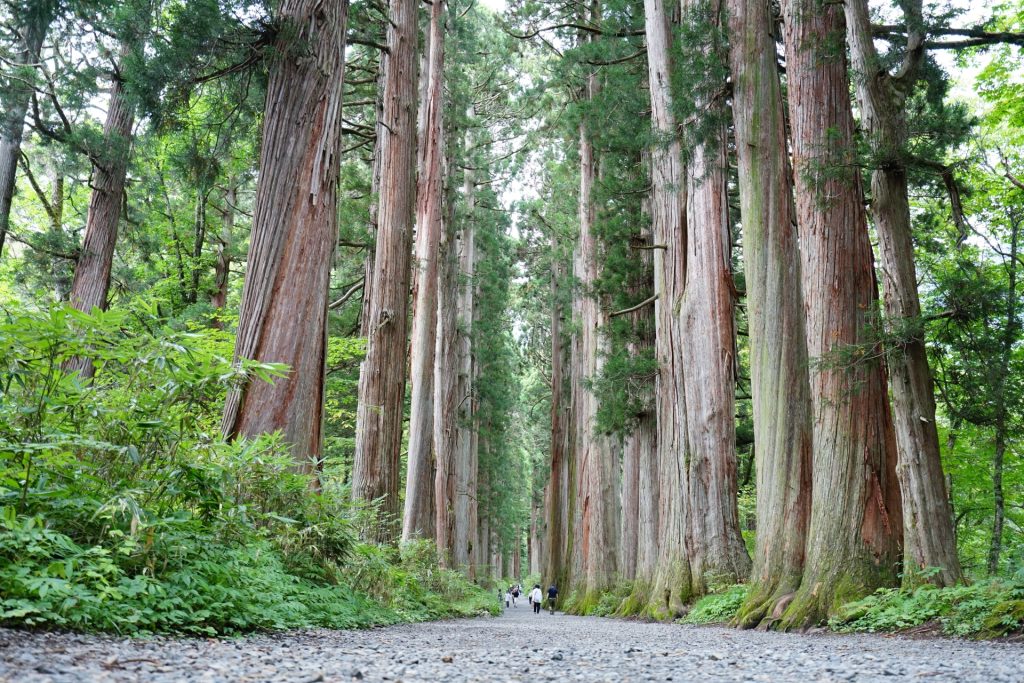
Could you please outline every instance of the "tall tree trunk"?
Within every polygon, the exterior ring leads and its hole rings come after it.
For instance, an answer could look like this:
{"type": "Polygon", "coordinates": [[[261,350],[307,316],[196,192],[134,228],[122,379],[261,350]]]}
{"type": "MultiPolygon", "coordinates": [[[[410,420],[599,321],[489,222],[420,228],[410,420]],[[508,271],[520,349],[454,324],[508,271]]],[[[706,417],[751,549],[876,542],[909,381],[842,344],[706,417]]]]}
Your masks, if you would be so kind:
{"type": "Polygon", "coordinates": [[[871,177],[871,211],[879,242],[887,331],[900,340],[889,349],[888,365],[892,380],[893,413],[898,457],[897,469],[903,502],[904,548],[903,584],[927,581],[948,587],[962,581],[962,572],[956,551],[953,518],[944,480],[935,415],[934,387],[927,358],[915,268],[908,191],[906,159],[907,130],[905,108],[925,53],[920,0],[902,2],[909,31],[904,61],[895,76],[885,69],[874,46],[867,0],[849,0],[845,6],[853,71],[857,75],[856,82],[861,121],[868,134],[876,166],[871,177]]]}
{"type": "MultiPolygon", "coordinates": [[[[116,67],[112,84],[107,116],[104,128],[104,150],[93,163],[90,198],[82,247],[78,258],[69,298],[72,306],[87,313],[94,308],[106,310],[112,268],[132,140],[132,130],[134,119],[134,106],[128,101],[120,73],[120,67],[116,67]]],[[[92,377],[95,369],[90,358],[76,356],[65,363],[65,370],[69,372],[77,371],[83,377],[92,377]]]]}
{"type": "Polygon", "coordinates": [[[568,478],[567,443],[569,436],[569,400],[565,390],[568,383],[568,369],[565,362],[567,350],[562,330],[563,310],[560,288],[562,279],[561,262],[557,233],[552,227],[551,311],[551,363],[550,468],[549,481],[545,495],[545,509],[547,514],[545,544],[547,551],[544,573],[546,580],[560,586],[565,586],[567,577],[568,491],[568,478]]]}
{"type": "MultiPolygon", "coordinates": [[[[686,540],[695,592],[703,595],[712,584],[736,583],[747,579],[751,564],[739,528],[736,492],[735,381],[737,363],[733,311],[733,283],[731,271],[731,239],[728,207],[726,130],[724,124],[710,131],[711,138],[696,145],[685,168],[687,249],[686,279],[680,324],[686,349],[684,375],[686,397],[690,511],[686,540]]],[[[713,117],[721,107],[712,101],[697,101],[697,110],[713,117]]],[[[683,10],[692,15],[699,4],[693,0],[683,0],[683,10]]],[[[717,25],[718,16],[707,17],[717,25]]]]}
{"type": "Polygon", "coordinates": [[[888,404],[885,372],[878,343],[871,338],[869,328],[877,308],[877,295],[859,173],[856,166],[847,67],[841,46],[846,29],[840,5],[821,5],[812,0],[786,0],[784,7],[789,107],[795,164],[796,208],[800,237],[812,406],[813,462],[811,511],[803,583],[781,619],[783,628],[802,627],[826,618],[840,603],[863,596],[880,586],[895,584],[902,527],[898,485],[895,480],[895,444],[888,404]]]}
{"type": "Polygon", "coordinates": [[[528,568],[529,574],[540,576],[546,564],[545,549],[544,500],[535,498],[531,506],[531,521],[529,543],[529,563],[528,568]]]}
{"type": "MultiPolygon", "coordinates": [[[[622,614],[633,614],[647,606],[650,588],[655,576],[658,558],[659,508],[660,489],[658,480],[657,405],[656,387],[653,382],[643,390],[647,393],[643,404],[649,407],[637,417],[637,424],[631,436],[637,459],[637,496],[636,563],[634,574],[634,589],[630,597],[619,609],[622,614]]],[[[632,313],[634,328],[639,340],[632,349],[633,353],[654,353],[656,344],[655,307],[651,306],[632,313]]],[[[646,290],[654,291],[654,249],[642,250],[641,262],[647,278],[646,290]]],[[[641,201],[641,215],[651,217],[651,197],[649,195],[641,201]]],[[[642,152],[640,161],[643,168],[650,169],[650,151],[642,152]]],[[[647,247],[653,247],[653,235],[639,236],[647,247]]]]}
{"type": "Polygon", "coordinates": [[[216,259],[214,277],[214,290],[210,300],[211,306],[217,312],[214,317],[212,325],[218,329],[223,329],[223,324],[220,315],[226,305],[230,275],[231,255],[235,217],[237,210],[237,198],[238,180],[233,177],[228,180],[228,185],[224,192],[225,207],[222,212],[221,229],[216,250],[216,259]]]}
{"type": "MultiPolygon", "coordinates": [[[[616,574],[617,549],[619,532],[615,480],[618,465],[611,441],[606,434],[598,432],[596,422],[599,400],[589,383],[600,376],[603,364],[601,329],[607,322],[607,314],[591,291],[599,277],[598,244],[595,229],[596,210],[593,195],[598,168],[594,147],[585,123],[581,123],[579,130],[580,170],[579,210],[580,232],[574,259],[574,275],[580,285],[574,299],[574,313],[579,326],[573,348],[572,371],[576,460],[576,503],[573,552],[573,579],[581,601],[571,608],[586,613],[602,592],[611,586],[616,574]]],[[[587,97],[593,98],[598,88],[596,72],[588,76],[587,97]]],[[[597,16],[598,6],[595,2],[591,17],[597,16]]]]}
{"type": "Polygon", "coordinates": [[[185,294],[186,303],[196,303],[198,299],[199,284],[201,277],[201,265],[202,251],[206,241],[207,225],[207,204],[209,192],[205,187],[199,187],[196,193],[193,222],[193,231],[194,235],[189,286],[185,294]]]}
{"type": "Polygon", "coordinates": [[[799,252],[782,94],[776,64],[775,24],[767,1],[730,0],[730,56],[733,84],[733,107],[746,281],[754,433],[757,481],[757,541],[751,580],[752,590],[736,621],[751,628],[773,614],[801,584],[811,497],[811,411],[799,252]]]}
{"type": "Polygon", "coordinates": [[[435,534],[438,548],[445,566],[453,567],[453,559],[456,555],[456,511],[459,481],[464,475],[460,470],[458,412],[460,396],[458,389],[459,377],[458,290],[458,258],[454,223],[449,217],[445,223],[440,255],[439,292],[437,304],[437,334],[434,373],[435,392],[434,421],[433,425],[437,464],[434,484],[435,494],[435,534]]]}
{"type": "Polygon", "coordinates": [[[1008,279],[1008,294],[1006,304],[1006,326],[1003,332],[1001,355],[996,390],[995,450],[993,460],[993,526],[987,565],[988,575],[995,576],[999,570],[1005,514],[1005,503],[1003,485],[1004,462],[1009,426],[1009,413],[1008,398],[1006,394],[1008,377],[1011,371],[1010,366],[1011,355],[1018,335],[1018,301],[1016,288],[1018,262],[1020,225],[1015,222],[1011,227],[1010,252],[1005,261],[1008,279]]]}
{"type": "Polygon", "coordinates": [[[652,184],[650,208],[654,240],[655,318],[655,351],[659,369],[655,389],[657,469],[660,488],[658,515],[658,560],[646,611],[655,617],[667,618],[681,613],[691,595],[691,574],[684,541],[687,513],[686,395],[683,380],[684,353],[677,314],[685,283],[686,257],[686,234],[684,230],[684,194],[682,157],[672,105],[670,48],[671,32],[663,0],[645,0],[645,30],[648,48],[648,76],[652,109],[652,129],[656,141],[651,150],[652,184]]]}
{"type": "Polygon", "coordinates": [[[417,232],[414,307],[411,348],[411,401],[403,540],[419,537],[436,537],[435,490],[434,460],[451,457],[449,452],[442,453],[434,439],[435,407],[434,401],[435,361],[439,316],[445,313],[438,308],[439,253],[443,228],[443,160],[444,154],[443,99],[445,2],[436,0],[431,7],[426,74],[428,84],[424,92],[422,137],[419,141],[418,179],[416,217],[417,232]]]}
{"type": "Polygon", "coordinates": [[[259,174],[234,357],[289,365],[288,377],[271,382],[254,381],[228,394],[222,426],[225,437],[254,436],[280,430],[291,449],[298,471],[313,475],[321,458],[329,281],[337,233],[337,185],[341,144],[345,35],[348,0],[284,0],[277,15],[290,30],[282,31],[277,53],[284,56],[273,63],[267,88],[259,174]]]}
{"type": "MultiPolygon", "coordinates": [[[[490,519],[485,506],[481,508],[477,506],[478,532],[478,538],[476,550],[477,555],[474,560],[475,572],[479,577],[488,578],[493,578],[494,573],[493,564],[493,557],[491,545],[490,519]]],[[[479,500],[479,494],[486,491],[488,487],[488,474],[486,470],[479,472],[478,485],[475,497],[479,500]]],[[[479,434],[475,429],[473,434],[479,434]]]]}
{"type": "Polygon", "coordinates": [[[378,236],[378,215],[379,203],[375,198],[379,197],[380,187],[381,157],[381,142],[388,133],[384,128],[381,121],[382,117],[383,88],[379,87],[376,109],[377,116],[376,135],[374,144],[371,174],[370,193],[371,200],[368,210],[368,219],[367,224],[369,237],[364,259],[364,273],[362,298],[359,321],[360,325],[360,337],[368,338],[371,330],[369,319],[370,314],[369,309],[371,304],[376,252],[376,243],[378,236]]]}
{"type": "Polygon", "coordinates": [[[644,445],[641,440],[641,436],[634,429],[623,437],[622,480],[620,508],[621,509],[620,554],[618,561],[618,570],[621,578],[628,581],[635,579],[638,547],[639,515],[639,483],[641,450],[644,445]]]}
{"type": "Polygon", "coordinates": [[[511,571],[511,576],[517,583],[522,574],[522,568],[521,564],[522,556],[521,548],[522,542],[522,530],[517,526],[514,531],[514,541],[511,550],[512,555],[511,562],[512,566],[511,571]]]}
{"type": "MultiPolygon", "coordinates": [[[[456,488],[454,519],[454,565],[474,576],[474,561],[477,542],[477,458],[474,419],[475,412],[474,385],[475,372],[472,341],[475,313],[475,271],[476,265],[475,230],[475,191],[473,170],[466,169],[464,179],[465,215],[459,237],[457,285],[458,289],[457,356],[458,367],[456,420],[457,428],[457,447],[455,456],[456,488]]],[[[465,137],[467,150],[471,145],[471,134],[467,131],[465,137]]]]}
{"type": "Polygon", "coordinates": [[[13,78],[6,78],[5,88],[0,94],[0,257],[3,252],[14,194],[26,113],[32,96],[32,73],[40,60],[41,48],[50,25],[54,20],[60,3],[56,0],[23,0],[11,6],[19,40],[11,61],[6,68],[14,70],[13,78]]]}
{"type": "MultiPolygon", "coordinates": [[[[63,238],[63,222],[65,195],[65,178],[58,162],[54,161],[50,166],[51,189],[50,194],[50,229],[55,239],[63,238]]],[[[65,301],[69,295],[73,273],[69,267],[69,263],[61,260],[55,260],[48,266],[53,279],[53,293],[55,301],[65,301]]]]}
{"type": "Polygon", "coordinates": [[[382,542],[395,541],[399,509],[400,456],[406,369],[406,340],[409,299],[410,260],[415,183],[416,68],[418,33],[416,0],[391,0],[387,33],[387,51],[383,56],[382,68],[384,83],[382,122],[383,129],[379,131],[380,185],[375,263],[366,307],[368,331],[367,352],[361,367],[352,489],[355,501],[380,501],[381,523],[363,532],[368,538],[382,542]]]}
{"type": "MultiPolygon", "coordinates": [[[[621,526],[621,559],[618,569],[622,578],[647,583],[653,574],[656,552],[657,486],[653,455],[656,447],[656,421],[653,409],[654,401],[653,383],[639,388],[643,410],[634,416],[635,423],[623,440],[621,526]]],[[[627,314],[632,330],[627,352],[633,357],[643,356],[652,352],[654,344],[653,329],[653,306],[644,306],[627,314]]],[[[652,249],[638,250],[635,265],[644,275],[631,281],[630,288],[632,297],[637,298],[648,296],[653,286],[652,249]]],[[[620,610],[627,614],[636,612],[636,604],[630,599],[620,610]]],[[[634,236],[639,240],[647,242],[644,246],[650,247],[650,234],[634,236]]],[[[649,215],[649,202],[643,202],[642,215],[649,215]]]]}

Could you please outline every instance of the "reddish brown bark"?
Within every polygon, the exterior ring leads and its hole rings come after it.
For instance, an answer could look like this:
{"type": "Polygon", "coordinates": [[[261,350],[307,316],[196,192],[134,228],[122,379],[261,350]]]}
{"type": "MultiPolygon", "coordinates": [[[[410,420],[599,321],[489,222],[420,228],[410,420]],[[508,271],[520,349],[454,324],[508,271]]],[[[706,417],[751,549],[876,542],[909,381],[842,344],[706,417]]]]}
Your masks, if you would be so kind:
{"type": "MultiPolygon", "coordinates": [[[[119,69],[115,69],[104,132],[104,150],[93,163],[90,198],[82,247],[77,262],[69,298],[71,305],[85,313],[95,308],[106,310],[112,268],[132,140],[134,109],[125,92],[125,86],[119,74],[119,69]]],[[[66,372],[77,372],[83,377],[91,377],[94,373],[93,363],[87,356],[68,359],[64,366],[66,372]]]]}
{"type": "Polygon", "coordinates": [[[733,84],[733,115],[736,145],[746,283],[757,482],[757,541],[749,597],[738,617],[739,624],[752,627],[773,614],[776,607],[800,586],[810,506],[811,445],[810,400],[799,250],[782,92],[777,72],[774,24],[768,3],[733,0],[729,4],[730,56],[733,84]]]}
{"type": "MultiPolygon", "coordinates": [[[[6,85],[6,91],[0,99],[0,256],[2,256],[14,194],[26,115],[32,96],[31,80],[26,79],[24,71],[20,71],[6,85]]],[[[42,45],[49,27],[55,17],[60,4],[57,0],[44,0],[33,2],[11,3],[8,7],[19,39],[5,68],[30,69],[39,62],[42,45]]]]}
{"type": "Polygon", "coordinates": [[[659,370],[655,390],[657,469],[660,488],[658,515],[658,559],[650,590],[636,597],[636,603],[647,603],[644,611],[662,619],[682,613],[691,594],[691,574],[684,541],[688,506],[686,460],[686,397],[683,379],[684,354],[677,316],[685,283],[686,253],[686,234],[684,230],[684,192],[681,146],[676,134],[676,123],[672,108],[670,47],[671,31],[663,0],[645,0],[645,27],[648,49],[648,69],[652,111],[652,128],[658,143],[651,148],[652,186],[650,208],[654,240],[655,320],[655,352],[659,370]]]}
{"type": "Polygon", "coordinates": [[[902,528],[898,486],[895,477],[895,443],[888,406],[886,380],[878,344],[868,330],[878,304],[860,177],[853,147],[853,123],[846,63],[841,49],[846,29],[841,5],[821,5],[812,0],[787,0],[784,4],[789,107],[801,257],[812,404],[813,462],[812,499],[804,580],[782,618],[782,628],[802,627],[827,617],[839,604],[895,582],[902,528]]]}
{"type": "Polygon", "coordinates": [[[272,383],[255,381],[228,394],[222,426],[225,437],[260,435],[280,430],[292,451],[298,471],[314,473],[321,455],[329,277],[337,234],[337,185],[341,137],[341,117],[347,0],[284,0],[278,16],[291,30],[282,32],[278,52],[283,56],[274,62],[269,78],[251,238],[234,356],[289,365],[289,375],[272,383]]]}
{"type": "MultiPolygon", "coordinates": [[[[575,456],[576,467],[573,541],[571,557],[572,587],[581,598],[573,609],[585,612],[604,590],[610,587],[617,573],[619,530],[616,479],[618,461],[610,438],[597,430],[596,422],[599,400],[591,385],[601,374],[604,356],[601,329],[607,322],[607,312],[591,292],[597,280],[600,270],[595,227],[596,209],[592,193],[599,168],[589,131],[582,123],[579,130],[580,170],[579,211],[580,231],[574,258],[574,275],[579,284],[574,296],[573,311],[578,323],[578,331],[573,341],[571,367],[575,456]]],[[[596,73],[588,77],[588,97],[593,97],[598,87],[596,73]]]]}
{"type": "Polygon", "coordinates": [[[565,362],[568,349],[562,332],[563,310],[559,288],[562,279],[557,234],[552,230],[551,315],[551,415],[550,474],[545,493],[546,527],[545,541],[546,555],[543,580],[565,587],[568,568],[567,558],[569,489],[568,444],[569,398],[565,390],[568,383],[568,369],[565,362]]]}
{"type": "Polygon", "coordinates": [[[438,316],[438,264],[443,221],[443,146],[444,1],[436,0],[431,7],[426,75],[427,86],[423,93],[422,130],[419,146],[416,218],[417,233],[414,302],[411,348],[411,400],[403,539],[436,536],[436,519],[434,499],[435,460],[442,456],[434,441],[434,382],[438,316]]]}
{"type": "MultiPolygon", "coordinates": [[[[735,376],[737,364],[733,312],[733,284],[731,270],[731,244],[728,205],[726,131],[722,125],[694,147],[684,172],[687,241],[686,282],[680,316],[686,363],[684,370],[687,415],[689,520],[686,541],[695,593],[704,594],[710,586],[736,583],[746,579],[751,565],[739,529],[736,493],[735,414],[735,376]]],[[[697,101],[697,110],[714,117],[721,106],[711,101],[697,101]]],[[[692,9],[697,3],[683,0],[684,11],[692,9]]]]}
{"type": "Polygon", "coordinates": [[[379,131],[380,179],[374,268],[366,295],[367,352],[361,367],[352,488],[354,501],[379,502],[381,515],[376,528],[364,530],[366,538],[384,542],[395,541],[399,512],[400,455],[406,371],[406,340],[408,323],[410,260],[415,182],[416,69],[418,32],[417,23],[417,2],[413,0],[392,0],[387,33],[387,50],[382,57],[383,101],[379,131]]]}
{"type": "MultiPolygon", "coordinates": [[[[454,565],[467,571],[471,576],[475,576],[478,531],[477,514],[477,433],[474,427],[475,400],[473,395],[476,371],[472,350],[472,337],[475,315],[475,274],[477,258],[475,244],[475,191],[473,170],[466,169],[464,180],[464,192],[466,207],[464,222],[459,235],[458,254],[458,306],[457,341],[458,376],[456,393],[457,445],[454,462],[456,485],[454,520],[454,565]]],[[[471,135],[466,132],[466,148],[470,147],[471,135]]]]}
{"type": "Polygon", "coordinates": [[[850,0],[845,3],[852,63],[855,74],[861,121],[867,131],[877,167],[871,174],[871,215],[878,235],[887,330],[896,340],[888,354],[892,384],[893,410],[898,457],[898,471],[903,504],[904,544],[904,583],[911,584],[926,581],[947,587],[963,580],[956,549],[952,511],[945,485],[935,418],[934,388],[926,352],[914,258],[905,156],[907,141],[906,102],[914,86],[924,54],[924,35],[919,29],[922,21],[920,0],[903,3],[910,32],[903,62],[895,74],[883,68],[872,38],[867,0],[850,0]]]}

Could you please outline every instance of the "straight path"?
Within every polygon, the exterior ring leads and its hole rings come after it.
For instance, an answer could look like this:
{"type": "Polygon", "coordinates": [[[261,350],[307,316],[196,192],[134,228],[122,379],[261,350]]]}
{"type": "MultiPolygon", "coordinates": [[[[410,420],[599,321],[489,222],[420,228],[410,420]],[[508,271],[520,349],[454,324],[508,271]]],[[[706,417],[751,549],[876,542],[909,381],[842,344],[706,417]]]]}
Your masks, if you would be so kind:
{"type": "Polygon", "coordinates": [[[103,681],[265,682],[432,681],[690,681],[711,682],[762,681],[780,683],[895,681],[1015,683],[1024,681],[1024,647],[1016,644],[970,642],[946,639],[912,639],[871,635],[801,635],[757,632],[534,613],[523,603],[499,617],[405,625],[367,631],[313,631],[263,635],[237,639],[130,639],[72,634],[30,633],[0,629],[0,681],[24,683],[103,681]]]}

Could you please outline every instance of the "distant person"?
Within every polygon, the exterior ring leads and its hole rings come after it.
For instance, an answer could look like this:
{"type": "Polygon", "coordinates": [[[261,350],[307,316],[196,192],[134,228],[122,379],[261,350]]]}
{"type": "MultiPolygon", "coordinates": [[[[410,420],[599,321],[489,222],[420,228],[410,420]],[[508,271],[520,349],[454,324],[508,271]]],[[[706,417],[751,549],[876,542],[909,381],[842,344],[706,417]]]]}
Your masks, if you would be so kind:
{"type": "Polygon", "coordinates": [[[558,590],[555,584],[552,584],[548,589],[547,593],[548,595],[548,601],[550,612],[553,615],[555,612],[555,606],[558,593],[558,590]]]}
{"type": "Polygon", "coordinates": [[[534,614],[539,614],[542,606],[543,597],[541,588],[539,584],[535,584],[530,594],[530,600],[534,614]]]}
{"type": "Polygon", "coordinates": [[[512,599],[511,593],[510,591],[506,591],[504,596],[506,609],[507,608],[511,605],[510,604],[512,599]]]}

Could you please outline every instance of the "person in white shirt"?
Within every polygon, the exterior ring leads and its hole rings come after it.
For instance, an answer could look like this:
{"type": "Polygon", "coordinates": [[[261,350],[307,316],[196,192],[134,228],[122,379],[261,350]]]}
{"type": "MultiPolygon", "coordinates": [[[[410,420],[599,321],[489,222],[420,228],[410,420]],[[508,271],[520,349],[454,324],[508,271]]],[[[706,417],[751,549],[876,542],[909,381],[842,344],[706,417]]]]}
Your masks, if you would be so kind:
{"type": "Polygon", "coordinates": [[[535,584],[530,594],[530,599],[534,613],[540,613],[543,598],[543,594],[539,584],[535,584]]]}

